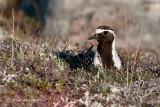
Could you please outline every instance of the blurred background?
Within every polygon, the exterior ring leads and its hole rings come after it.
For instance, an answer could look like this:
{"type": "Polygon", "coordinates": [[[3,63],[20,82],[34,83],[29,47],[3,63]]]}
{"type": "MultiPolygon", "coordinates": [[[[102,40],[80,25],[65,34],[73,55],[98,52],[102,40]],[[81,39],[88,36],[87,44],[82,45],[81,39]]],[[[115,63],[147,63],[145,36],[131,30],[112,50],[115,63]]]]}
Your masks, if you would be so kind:
{"type": "Polygon", "coordinates": [[[35,35],[39,37],[58,38],[69,38],[72,44],[77,44],[83,45],[87,38],[94,32],[96,27],[100,25],[106,25],[111,26],[114,28],[117,35],[117,47],[125,47],[127,43],[131,46],[136,47],[139,42],[141,46],[149,48],[160,46],[160,0],[100,0],[42,0],[0,0],[0,37],[4,36],[5,32],[10,32],[10,29],[12,29],[13,16],[14,14],[15,32],[19,35],[35,35]]]}

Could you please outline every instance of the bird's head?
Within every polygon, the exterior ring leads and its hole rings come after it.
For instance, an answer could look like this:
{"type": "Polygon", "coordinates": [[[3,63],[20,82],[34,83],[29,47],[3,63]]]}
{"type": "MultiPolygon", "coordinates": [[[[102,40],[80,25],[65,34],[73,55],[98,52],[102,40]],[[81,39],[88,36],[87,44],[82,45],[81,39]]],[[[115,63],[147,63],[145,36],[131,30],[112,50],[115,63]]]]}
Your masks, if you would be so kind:
{"type": "Polygon", "coordinates": [[[112,43],[115,38],[115,36],[114,32],[112,28],[108,26],[100,26],[96,28],[96,32],[90,37],[87,39],[90,40],[94,39],[97,40],[100,44],[101,42],[112,43]]]}

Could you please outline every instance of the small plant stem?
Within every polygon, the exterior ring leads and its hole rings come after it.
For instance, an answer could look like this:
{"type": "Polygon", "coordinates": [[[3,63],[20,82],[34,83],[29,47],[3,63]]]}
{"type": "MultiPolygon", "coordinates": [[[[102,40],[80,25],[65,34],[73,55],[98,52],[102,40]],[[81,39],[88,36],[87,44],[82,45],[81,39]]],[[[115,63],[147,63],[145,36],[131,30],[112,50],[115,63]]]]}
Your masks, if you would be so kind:
{"type": "Polygon", "coordinates": [[[12,9],[12,32],[11,36],[12,40],[12,50],[11,63],[12,68],[13,66],[14,54],[14,45],[13,40],[15,32],[14,30],[15,28],[14,23],[15,19],[14,14],[14,9],[12,9]]]}

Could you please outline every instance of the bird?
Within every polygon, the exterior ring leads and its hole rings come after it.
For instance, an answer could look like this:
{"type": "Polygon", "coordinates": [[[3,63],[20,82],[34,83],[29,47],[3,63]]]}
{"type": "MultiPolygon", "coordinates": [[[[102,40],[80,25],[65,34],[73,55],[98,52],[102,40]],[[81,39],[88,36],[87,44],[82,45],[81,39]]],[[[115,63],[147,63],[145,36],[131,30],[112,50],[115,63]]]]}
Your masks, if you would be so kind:
{"type": "Polygon", "coordinates": [[[69,68],[74,69],[83,68],[87,69],[91,66],[100,67],[104,69],[109,69],[113,67],[117,69],[117,70],[121,70],[123,67],[123,63],[120,56],[117,52],[115,48],[115,40],[116,36],[113,29],[110,27],[105,25],[101,26],[98,26],[96,29],[95,33],[86,40],[93,40],[93,39],[97,40],[98,44],[96,48],[96,51],[93,51],[92,48],[94,47],[92,44],[90,48],[80,52],[81,53],[75,54],[71,51],[67,51],[57,52],[55,53],[57,57],[63,60],[68,63],[69,67],[69,68]]]}
{"type": "Polygon", "coordinates": [[[97,27],[95,32],[92,36],[88,38],[88,40],[92,40],[95,39],[98,43],[98,45],[95,53],[93,62],[95,66],[99,66],[103,68],[109,68],[113,67],[117,69],[118,70],[122,70],[124,67],[122,59],[118,53],[115,46],[116,44],[116,40],[115,42],[116,36],[114,31],[110,26],[102,25],[97,27]]]}

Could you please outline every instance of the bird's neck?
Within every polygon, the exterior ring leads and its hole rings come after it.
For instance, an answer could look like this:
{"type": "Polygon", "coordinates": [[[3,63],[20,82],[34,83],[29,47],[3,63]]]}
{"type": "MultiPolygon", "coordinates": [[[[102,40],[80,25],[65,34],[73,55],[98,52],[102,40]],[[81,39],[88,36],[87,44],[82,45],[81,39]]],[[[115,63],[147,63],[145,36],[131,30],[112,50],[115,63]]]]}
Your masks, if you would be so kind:
{"type": "Polygon", "coordinates": [[[120,58],[116,50],[115,45],[115,41],[114,39],[112,43],[107,43],[107,44],[103,42],[101,42],[98,44],[97,51],[101,58],[101,60],[103,67],[108,68],[110,68],[112,66],[116,67],[119,71],[120,70],[122,66],[122,63],[120,58]]]}
{"type": "Polygon", "coordinates": [[[104,68],[111,68],[109,67],[113,64],[112,57],[112,43],[107,43],[107,44],[103,42],[101,42],[98,44],[97,51],[99,54],[100,55],[102,64],[104,68]]]}

